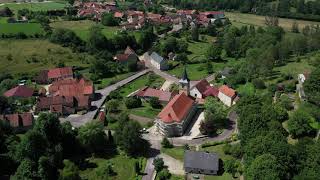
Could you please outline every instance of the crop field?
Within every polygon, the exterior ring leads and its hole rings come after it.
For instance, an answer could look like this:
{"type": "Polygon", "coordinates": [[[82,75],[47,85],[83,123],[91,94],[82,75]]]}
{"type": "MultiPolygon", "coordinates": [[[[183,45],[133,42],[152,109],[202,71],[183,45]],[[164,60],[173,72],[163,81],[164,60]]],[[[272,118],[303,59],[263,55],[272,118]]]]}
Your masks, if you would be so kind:
{"type": "MultiPolygon", "coordinates": [[[[252,14],[241,13],[233,12],[225,12],[226,17],[228,17],[232,23],[233,24],[237,26],[249,25],[260,26],[266,26],[265,23],[265,16],[261,16],[252,14]]],[[[285,29],[283,30],[290,31],[293,23],[294,22],[296,21],[298,23],[299,27],[300,30],[307,25],[320,25],[320,22],[307,21],[303,20],[288,19],[284,18],[279,18],[279,25],[285,29]]]]}
{"type": "Polygon", "coordinates": [[[71,50],[52,43],[46,40],[0,40],[0,57],[1,61],[0,66],[0,72],[6,71],[13,74],[24,73],[34,73],[40,70],[49,68],[54,67],[60,62],[64,62],[68,66],[76,66],[87,67],[88,65],[85,60],[81,60],[81,54],[74,54],[71,50]]]}
{"type": "Polygon", "coordinates": [[[0,20],[0,35],[3,34],[7,34],[5,35],[12,34],[16,34],[21,32],[27,35],[43,34],[45,32],[39,23],[4,23],[4,22],[0,20]]]}
{"type": "Polygon", "coordinates": [[[40,11],[53,10],[64,9],[64,8],[66,4],[61,2],[40,2],[38,3],[9,3],[1,5],[0,8],[7,7],[9,8],[16,14],[18,10],[24,9],[28,9],[34,11],[40,11]]]}

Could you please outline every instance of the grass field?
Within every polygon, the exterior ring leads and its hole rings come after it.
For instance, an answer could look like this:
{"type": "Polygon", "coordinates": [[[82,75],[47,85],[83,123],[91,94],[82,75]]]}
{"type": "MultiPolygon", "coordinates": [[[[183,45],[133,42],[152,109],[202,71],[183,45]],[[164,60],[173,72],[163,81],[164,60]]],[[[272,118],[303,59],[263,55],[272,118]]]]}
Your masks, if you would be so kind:
{"type": "Polygon", "coordinates": [[[15,14],[16,16],[18,11],[19,10],[24,9],[28,9],[34,11],[39,11],[54,10],[65,9],[63,8],[67,5],[65,3],[61,2],[40,2],[38,3],[8,3],[1,6],[0,6],[1,8],[6,7],[10,8],[15,14]]]}
{"type": "MultiPolygon", "coordinates": [[[[93,26],[98,24],[94,22],[89,20],[83,20],[81,21],[57,21],[50,24],[51,27],[56,28],[64,28],[69,29],[75,32],[81,39],[86,40],[88,39],[89,31],[89,29],[93,26]]],[[[111,38],[118,32],[119,28],[117,27],[108,27],[100,25],[101,29],[102,27],[102,32],[107,38],[111,38]]]]}
{"type": "Polygon", "coordinates": [[[131,114],[135,114],[134,115],[150,118],[154,119],[152,118],[154,118],[160,113],[161,109],[155,109],[151,107],[149,103],[145,102],[143,102],[142,107],[130,109],[127,111],[131,114]]]}
{"type": "Polygon", "coordinates": [[[40,24],[38,23],[7,23],[3,21],[0,21],[0,35],[3,34],[16,34],[21,32],[27,35],[32,35],[39,34],[39,35],[44,33],[44,31],[40,24]]]}
{"type": "MultiPolygon", "coordinates": [[[[233,24],[237,26],[249,25],[260,26],[266,26],[265,23],[265,16],[261,16],[252,14],[241,13],[233,12],[225,12],[226,17],[228,17],[232,23],[233,24]]],[[[284,18],[279,18],[279,25],[285,29],[283,30],[290,31],[291,31],[291,28],[294,21],[296,21],[299,25],[299,29],[301,29],[307,25],[315,25],[320,24],[320,22],[307,21],[301,20],[288,19],[284,18]]]]}
{"type": "MultiPolygon", "coordinates": [[[[139,78],[124,86],[119,89],[120,92],[123,97],[125,97],[129,95],[131,93],[145,86],[146,86],[147,79],[146,81],[146,74],[145,76],[139,77],[139,78]]],[[[161,87],[165,80],[159,76],[157,76],[157,79],[149,86],[156,86],[161,87]]]]}
{"type": "MultiPolygon", "coordinates": [[[[105,163],[106,161],[110,162],[113,166],[113,170],[117,173],[116,176],[112,176],[111,179],[116,180],[124,180],[135,179],[136,175],[135,177],[134,165],[136,161],[139,161],[143,171],[146,163],[146,159],[144,158],[140,158],[136,159],[128,157],[124,155],[116,155],[116,156],[109,159],[97,158],[93,158],[88,161],[97,165],[98,168],[102,163],[105,163]]],[[[93,180],[96,178],[95,173],[95,168],[87,168],[86,170],[80,171],[80,175],[82,179],[93,180]]],[[[140,175],[139,180],[141,177],[140,175]]]]}
{"type": "Polygon", "coordinates": [[[181,161],[182,162],[183,162],[184,156],[185,151],[183,147],[174,147],[172,148],[161,148],[161,152],[166,154],[176,159],[181,161]]]}
{"type": "MultiPolygon", "coordinates": [[[[200,63],[198,64],[189,64],[187,65],[187,69],[188,75],[191,80],[199,80],[208,76],[208,75],[205,64],[204,63],[200,63]]],[[[178,78],[180,78],[184,69],[184,67],[185,66],[181,65],[177,67],[176,67],[173,69],[167,72],[177,77],[178,78]]]]}
{"type": "Polygon", "coordinates": [[[6,72],[15,74],[20,73],[34,73],[40,70],[49,68],[54,67],[60,62],[64,62],[68,66],[77,66],[86,67],[89,65],[80,60],[80,54],[73,53],[71,50],[52,43],[46,40],[0,40],[0,57],[1,61],[0,66],[0,72],[6,71],[6,72]]]}

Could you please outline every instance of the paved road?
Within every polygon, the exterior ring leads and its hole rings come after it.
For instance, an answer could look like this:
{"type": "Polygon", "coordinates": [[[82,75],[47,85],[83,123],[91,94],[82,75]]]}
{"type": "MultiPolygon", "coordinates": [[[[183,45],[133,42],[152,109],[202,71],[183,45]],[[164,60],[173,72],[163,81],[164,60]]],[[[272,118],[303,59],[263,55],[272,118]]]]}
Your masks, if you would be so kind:
{"type": "Polygon", "coordinates": [[[93,110],[92,110],[83,115],[72,115],[61,121],[67,121],[71,122],[72,126],[77,127],[79,127],[90,121],[94,119],[95,116],[103,104],[110,92],[115,90],[132,81],[138,78],[143,75],[144,75],[150,71],[151,70],[147,69],[142,71],[141,71],[127,78],[112,85],[106,87],[106,88],[99,90],[96,91],[96,95],[97,94],[101,96],[98,100],[92,101],[91,106],[95,109],[93,110]]]}

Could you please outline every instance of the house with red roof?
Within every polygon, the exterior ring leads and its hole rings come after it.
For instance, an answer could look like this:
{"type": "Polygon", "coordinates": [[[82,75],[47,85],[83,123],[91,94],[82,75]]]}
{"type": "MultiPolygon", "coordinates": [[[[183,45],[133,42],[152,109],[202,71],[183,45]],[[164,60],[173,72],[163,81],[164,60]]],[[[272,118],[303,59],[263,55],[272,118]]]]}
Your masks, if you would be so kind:
{"type": "Polygon", "coordinates": [[[24,85],[19,85],[9,90],[4,93],[4,96],[9,97],[18,97],[23,98],[32,97],[32,96],[34,92],[34,90],[24,85]]]}
{"type": "Polygon", "coordinates": [[[130,63],[128,62],[137,63],[138,59],[138,57],[134,50],[128,46],[124,52],[123,54],[119,54],[115,55],[113,59],[117,62],[121,64],[126,64],[130,63]]]}
{"type": "Polygon", "coordinates": [[[132,95],[146,100],[150,99],[152,97],[157,97],[161,103],[165,104],[169,102],[172,98],[174,95],[175,94],[167,91],[164,91],[148,87],[144,87],[132,95]]]}
{"type": "Polygon", "coordinates": [[[37,77],[34,78],[34,81],[39,84],[46,84],[59,80],[64,79],[68,79],[73,78],[73,71],[72,67],[64,67],[60,68],[56,68],[48,70],[44,70],[39,73],[37,77]]]}
{"type": "Polygon", "coordinates": [[[0,115],[0,120],[3,121],[7,122],[9,125],[17,130],[26,130],[32,127],[34,119],[33,115],[30,113],[24,112],[26,113],[16,114],[12,114],[0,115]]]}
{"type": "Polygon", "coordinates": [[[226,105],[230,107],[236,103],[239,99],[239,96],[238,96],[236,91],[235,90],[231,88],[226,85],[224,85],[219,88],[219,92],[218,96],[219,100],[225,104],[226,105]]]}
{"type": "Polygon", "coordinates": [[[190,90],[190,95],[195,98],[198,98],[203,99],[209,96],[218,97],[219,89],[215,87],[210,86],[209,82],[205,79],[202,79],[202,80],[196,83],[190,90]]]}
{"type": "Polygon", "coordinates": [[[173,98],[162,110],[158,115],[156,118],[156,126],[158,131],[162,134],[169,137],[178,136],[182,136],[186,129],[192,118],[196,112],[197,108],[197,104],[192,98],[188,96],[183,92],[181,92],[181,93],[173,97],[173,98]]]}
{"type": "Polygon", "coordinates": [[[92,97],[94,94],[94,86],[92,81],[87,80],[83,78],[79,79],[66,79],[53,82],[49,88],[49,94],[53,96],[61,96],[72,97],[85,96],[92,97]]]}

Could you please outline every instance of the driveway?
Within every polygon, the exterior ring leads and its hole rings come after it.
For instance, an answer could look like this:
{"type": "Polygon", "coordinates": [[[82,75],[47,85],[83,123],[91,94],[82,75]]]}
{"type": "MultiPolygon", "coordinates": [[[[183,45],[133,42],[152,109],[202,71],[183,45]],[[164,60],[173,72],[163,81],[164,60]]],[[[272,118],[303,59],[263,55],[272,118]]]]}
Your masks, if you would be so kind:
{"type": "Polygon", "coordinates": [[[184,175],[185,173],[183,166],[183,162],[181,162],[181,161],[174,158],[166,154],[163,154],[163,153],[158,156],[159,157],[163,158],[165,165],[166,167],[167,165],[169,172],[170,170],[170,173],[178,175],[184,175]]]}
{"type": "Polygon", "coordinates": [[[108,86],[103,89],[97,90],[96,93],[99,97],[100,96],[98,99],[91,102],[92,110],[84,114],[79,116],[71,115],[66,118],[61,120],[61,122],[68,121],[72,124],[73,127],[79,127],[83,125],[88,122],[92,121],[96,115],[98,111],[101,107],[105,101],[107,96],[109,95],[109,93],[127,84],[143,75],[147,74],[150,70],[148,69],[141,71],[127,78],[112,85],[108,86]]]}

